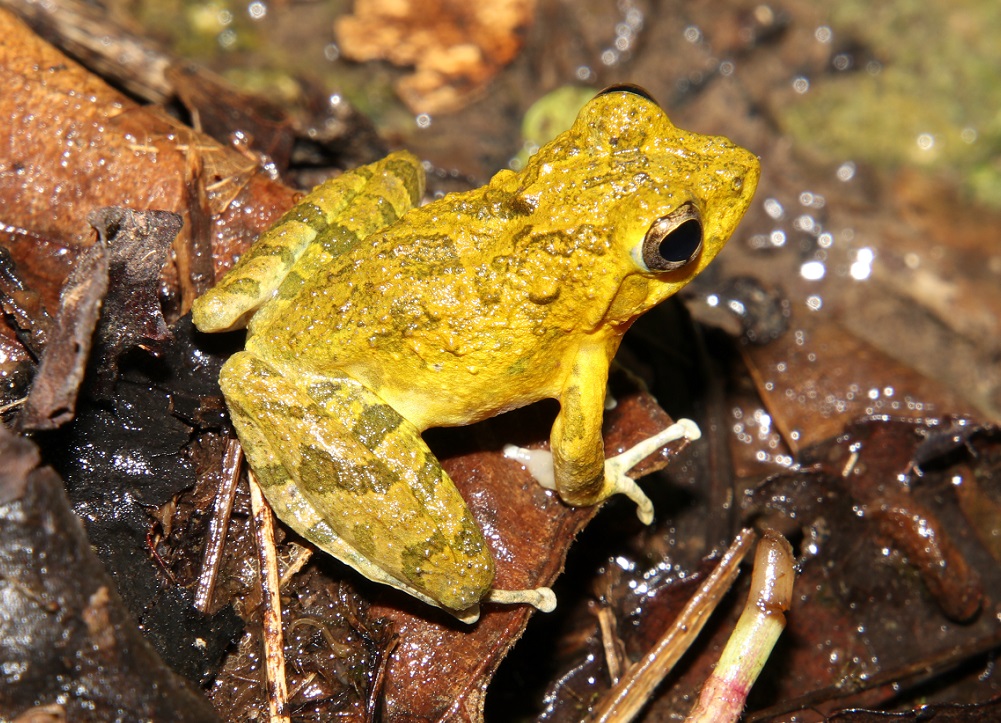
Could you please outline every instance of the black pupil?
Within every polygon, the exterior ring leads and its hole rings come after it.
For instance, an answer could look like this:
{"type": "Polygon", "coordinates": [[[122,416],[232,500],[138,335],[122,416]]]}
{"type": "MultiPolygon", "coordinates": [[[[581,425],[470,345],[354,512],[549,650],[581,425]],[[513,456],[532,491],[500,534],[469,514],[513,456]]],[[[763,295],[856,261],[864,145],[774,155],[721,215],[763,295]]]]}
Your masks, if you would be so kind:
{"type": "Polygon", "coordinates": [[[660,244],[659,253],[664,260],[673,263],[684,263],[689,261],[696,253],[701,245],[702,235],[701,225],[697,219],[689,219],[670,232],[660,244]]]}

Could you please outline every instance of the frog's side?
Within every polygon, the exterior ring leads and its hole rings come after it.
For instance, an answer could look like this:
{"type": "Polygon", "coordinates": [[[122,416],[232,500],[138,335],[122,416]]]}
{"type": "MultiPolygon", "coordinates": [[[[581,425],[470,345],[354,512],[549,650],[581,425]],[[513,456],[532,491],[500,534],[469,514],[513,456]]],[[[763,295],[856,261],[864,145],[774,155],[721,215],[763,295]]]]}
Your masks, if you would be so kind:
{"type": "Polygon", "coordinates": [[[546,398],[558,398],[561,409],[552,429],[553,483],[566,503],[591,506],[620,491],[639,501],[643,516],[650,516],[648,500],[628,478],[607,466],[600,434],[607,370],[624,332],[638,316],[677,291],[705,267],[724,245],[750,202],[759,172],[755,156],[723,139],[676,130],[656,103],[625,89],[599,95],[582,110],[574,126],[538,152],[522,172],[500,171],[485,187],[412,209],[422,196],[423,176],[416,158],[401,152],[316,188],[255,245],[217,287],[195,302],[194,321],[203,332],[239,327],[250,317],[246,349],[226,362],[220,382],[248,458],[277,514],[300,534],[369,577],[474,619],[476,604],[487,596],[547,606],[535,591],[491,592],[493,561],[465,504],[419,435],[429,427],[467,424],[546,398]]]}

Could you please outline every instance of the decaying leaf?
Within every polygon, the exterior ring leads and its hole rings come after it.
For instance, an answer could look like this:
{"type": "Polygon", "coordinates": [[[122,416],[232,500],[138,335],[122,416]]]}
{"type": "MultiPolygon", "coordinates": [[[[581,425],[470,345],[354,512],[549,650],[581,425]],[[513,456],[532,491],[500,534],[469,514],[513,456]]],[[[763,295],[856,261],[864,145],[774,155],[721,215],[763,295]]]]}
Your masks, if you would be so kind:
{"type": "MultiPolygon", "coordinates": [[[[93,233],[87,218],[91,211],[112,205],[142,210],[159,209],[188,216],[190,155],[199,154],[203,169],[201,176],[213,216],[212,243],[217,274],[225,270],[235,256],[290,205],[296,192],[276,182],[245,155],[181,124],[155,106],[139,106],[39,38],[9,11],[0,8],[0,85],[6,90],[0,97],[0,111],[9,121],[0,127],[0,180],[0,197],[4,210],[4,223],[70,245],[88,246],[93,233]]],[[[189,281],[168,267],[164,275],[172,292],[189,281]]],[[[189,247],[187,223],[175,243],[179,254],[189,247]]]]}
{"type": "Polygon", "coordinates": [[[22,428],[32,430],[55,429],[74,417],[78,391],[86,370],[94,333],[108,284],[108,272],[107,247],[102,239],[81,254],[64,287],[50,340],[47,345],[20,418],[22,428]]]}
{"type": "Polygon", "coordinates": [[[11,329],[27,351],[37,360],[48,340],[51,324],[51,319],[40,296],[22,277],[8,249],[0,244],[0,308],[11,329]]]}
{"type": "Polygon", "coordinates": [[[837,435],[858,417],[874,414],[913,416],[934,416],[942,413],[975,415],[975,410],[959,396],[941,384],[889,356],[834,323],[817,323],[815,318],[799,313],[791,324],[795,332],[785,333],[766,346],[745,345],[742,350],[759,394],[771,412],[773,420],[794,452],[837,435]]]}
{"type": "Polygon", "coordinates": [[[511,61],[522,47],[524,34],[534,15],[535,0],[508,0],[486,3],[469,3],[458,0],[435,0],[431,2],[388,0],[356,0],[354,14],[338,20],[335,28],[342,52],[350,59],[360,61],[384,59],[397,65],[414,66],[416,71],[398,82],[397,91],[406,104],[415,112],[440,113],[458,109],[484,88],[501,67],[511,61]]]}
{"type": "Polygon", "coordinates": [[[107,323],[100,324],[97,331],[101,358],[97,361],[102,384],[111,385],[117,375],[119,357],[133,347],[139,346],[155,356],[169,335],[158,296],[161,273],[172,243],[182,225],[182,218],[174,213],[159,211],[136,212],[130,209],[111,207],[93,212],[88,218],[97,230],[101,241],[108,247],[108,270],[109,286],[103,313],[107,323]]]}
{"type": "MultiPolygon", "coordinates": [[[[11,276],[13,280],[4,280],[4,295],[21,308],[23,313],[8,314],[8,319],[16,328],[23,323],[36,325],[40,322],[47,325],[58,308],[60,294],[79,254],[87,246],[64,243],[37,233],[29,229],[8,226],[0,230],[0,245],[3,249],[4,276],[11,276]],[[42,309],[34,309],[34,303],[17,298],[19,294],[25,294],[36,300],[42,309]]],[[[45,344],[39,338],[24,341],[36,358],[40,356],[45,344]]],[[[36,330],[32,329],[32,337],[36,336],[36,330]]]]}
{"type": "Polygon", "coordinates": [[[58,704],[67,720],[142,720],[213,721],[218,717],[193,685],[166,668],[140,633],[91,548],[79,520],[70,511],[62,481],[50,467],[39,467],[39,453],[33,444],[0,428],[0,549],[0,579],[5,589],[0,614],[0,658],[4,660],[3,683],[0,687],[0,717],[8,721],[27,711],[39,712],[37,706],[58,704]]]}
{"type": "Polygon", "coordinates": [[[155,344],[169,338],[158,298],[160,274],[170,246],[180,227],[180,216],[156,211],[138,213],[125,209],[102,209],[89,217],[99,230],[99,240],[81,253],[63,288],[57,313],[50,328],[41,361],[19,421],[23,429],[36,430],[54,429],[73,418],[78,392],[89,363],[96,330],[97,354],[97,373],[103,387],[110,390],[117,374],[119,357],[133,346],[155,344]],[[106,323],[98,325],[103,306],[106,323]]]}

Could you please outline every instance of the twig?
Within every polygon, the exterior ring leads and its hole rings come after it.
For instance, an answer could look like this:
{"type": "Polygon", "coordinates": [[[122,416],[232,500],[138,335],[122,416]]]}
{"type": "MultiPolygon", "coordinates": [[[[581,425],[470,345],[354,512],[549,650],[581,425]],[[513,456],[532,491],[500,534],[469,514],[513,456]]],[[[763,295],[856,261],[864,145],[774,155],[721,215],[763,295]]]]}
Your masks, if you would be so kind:
{"type": "Polygon", "coordinates": [[[399,636],[394,632],[385,646],[380,649],[375,667],[375,673],[366,703],[366,713],[365,722],[369,723],[377,720],[378,707],[385,683],[386,674],[389,664],[390,657],[399,642],[399,636]]]}
{"type": "Polygon", "coordinates": [[[745,529],[738,535],[717,566],[684,608],[676,621],[651,650],[628,670],[617,686],[608,691],[596,707],[591,719],[599,723],[626,723],[636,716],[649,699],[653,691],[670,671],[694,640],[739,573],[739,564],[749,551],[755,538],[751,530],[745,529]]]}
{"type": "Polygon", "coordinates": [[[196,590],[194,606],[203,613],[208,613],[210,608],[222,553],[226,537],[237,485],[242,457],[242,450],[238,441],[231,438],[227,443],[223,458],[222,472],[223,482],[218,488],[212,518],[209,525],[209,533],[196,590]]]}
{"type": "Polygon", "coordinates": [[[263,635],[265,659],[266,685],[268,694],[269,718],[272,723],[289,723],[287,683],[285,673],[277,556],[274,543],[274,521],[272,513],[252,472],[248,468],[248,477],[250,485],[252,510],[254,518],[261,575],[263,611],[263,635]]]}
{"type": "Polygon", "coordinates": [[[621,677],[622,667],[622,658],[617,647],[618,639],[616,621],[614,616],[609,608],[603,606],[598,609],[596,613],[600,629],[602,645],[611,685],[616,685],[621,677]]]}
{"type": "Polygon", "coordinates": [[[280,581],[280,589],[284,589],[295,575],[300,571],[311,558],[313,549],[293,543],[290,544],[294,551],[293,558],[282,575],[280,581]]]}

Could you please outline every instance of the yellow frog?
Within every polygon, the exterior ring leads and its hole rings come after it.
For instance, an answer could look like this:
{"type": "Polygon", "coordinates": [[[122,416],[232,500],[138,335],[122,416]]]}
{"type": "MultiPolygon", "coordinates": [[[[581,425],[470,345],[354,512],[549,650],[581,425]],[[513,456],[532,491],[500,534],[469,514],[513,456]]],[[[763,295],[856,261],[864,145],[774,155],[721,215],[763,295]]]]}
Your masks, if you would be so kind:
{"type": "Polygon", "coordinates": [[[652,520],[652,505],[626,471],[671,439],[699,434],[692,422],[682,422],[634,449],[606,461],[601,433],[607,371],[624,333],[638,316],[681,289],[718,254],[748,207],[760,173],[757,158],[725,139],[677,130],[657,104],[636,88],[620,87],[607,90],[585,105],[572,127],[540,150],[521,172],[499,171],[486,186],[419,207],[424,181],[420,161],[402,151],[318,186],[261,237],[216,287],[195,301],[192,318],[203,332],[249,327],[245,350],[227,360],[219,380],[243,449],[278,517],[312,543],[374,580],[393,586],[468,621],[476,620],[480,601],[521,602],[550,610],[556,603],[549,589],[493,591],[494,562],[470,511],[420,435],[427,427],[467,425],[549,397],[561,405],[551,432],[551,458],[529,460],[538,478],[570,505],[594,505],[619,492],[637,501],[640,519],[652,520]]]}

